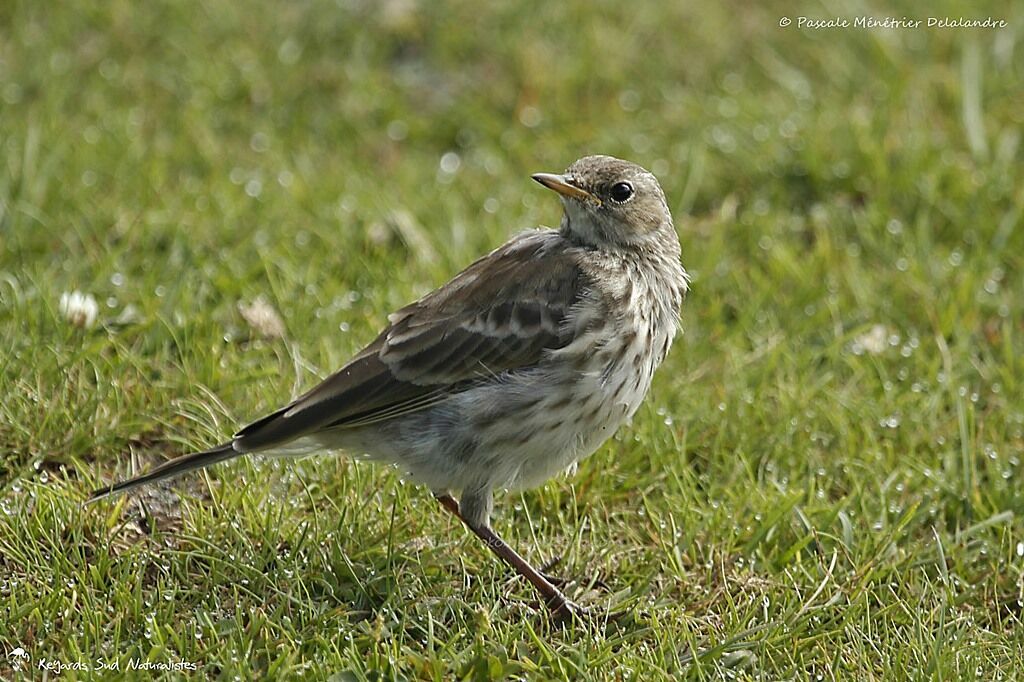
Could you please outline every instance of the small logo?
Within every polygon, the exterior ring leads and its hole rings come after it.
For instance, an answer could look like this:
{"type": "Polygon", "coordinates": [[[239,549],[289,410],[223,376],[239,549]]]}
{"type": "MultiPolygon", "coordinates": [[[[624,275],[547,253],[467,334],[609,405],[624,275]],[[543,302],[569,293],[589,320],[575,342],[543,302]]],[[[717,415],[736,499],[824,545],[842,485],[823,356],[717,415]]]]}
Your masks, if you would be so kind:
{"type": "Polygon", "coordinates": [[[11,662],[14,669],[19,671],[24,663],[25,665],[30,659],[30,654],[21,647],[17,647],[8,654],[8,658],[11,662]]]}

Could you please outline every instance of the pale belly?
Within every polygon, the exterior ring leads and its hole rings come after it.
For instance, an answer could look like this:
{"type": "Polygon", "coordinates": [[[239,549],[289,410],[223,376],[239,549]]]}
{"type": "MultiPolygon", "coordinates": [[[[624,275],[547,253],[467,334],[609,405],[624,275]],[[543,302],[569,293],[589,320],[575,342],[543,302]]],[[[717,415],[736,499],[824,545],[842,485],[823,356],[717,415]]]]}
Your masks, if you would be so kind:
{"type": "Polygon", "coordinates": [[[590,368],[556,382],[557,386],[545,389],[551,394],[527,414],[511,415],[499,438],[491,445],[496,460],[506,464],[496,468],[495,488],[524,489],[538,486],[592,454],[635,414],[647,393],[654,373],[663,356],[659,351],[670,344],[654,333],[654,353],[639,333],[633,343],[604,354],[596,353],[590,368]]]}

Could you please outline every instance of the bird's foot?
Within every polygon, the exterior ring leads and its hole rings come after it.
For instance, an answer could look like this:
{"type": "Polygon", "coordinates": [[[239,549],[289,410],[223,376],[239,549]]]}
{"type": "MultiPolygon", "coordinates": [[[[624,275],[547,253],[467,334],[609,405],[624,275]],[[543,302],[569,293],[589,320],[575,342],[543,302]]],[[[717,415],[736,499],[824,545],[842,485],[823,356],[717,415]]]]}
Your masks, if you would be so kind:
{"type": "Polygon", "coordinates": [[[561,603],[554,606],[549,605],[551,616],[554,622],[559,625],[567,625],[572,622],[581,623],[592,622],[596,615],[594,611],[569,600],[565,600],[561,603]]]}

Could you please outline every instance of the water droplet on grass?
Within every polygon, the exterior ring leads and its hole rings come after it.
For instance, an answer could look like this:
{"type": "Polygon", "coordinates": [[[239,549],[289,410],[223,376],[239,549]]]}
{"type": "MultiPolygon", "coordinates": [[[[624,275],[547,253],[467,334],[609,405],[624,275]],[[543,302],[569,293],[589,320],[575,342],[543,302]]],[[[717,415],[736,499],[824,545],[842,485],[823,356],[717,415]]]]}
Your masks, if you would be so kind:
{"type": "Polygon", "coordinates": [[[458,154],[452,151],[450,151],[441,156],[439,167],[441,172],[450,175],[456,173],[461,165],[461,159],[458,154]]]}
{"type": "Polygon", "coordinates": [[[887,428],[894,429],[899,427],[900,423],[900,419],[898,415],[892,415],[882,419],[879,423],[881,427],[887,428]]]}
{"type": "Polygon", "coordinates": [[[267,151],[269,149],[270,143],[269,137],[265,134],[261,132],[254,133],[250,140],[250,146],[253,151],[260,153],[267,151]]]}

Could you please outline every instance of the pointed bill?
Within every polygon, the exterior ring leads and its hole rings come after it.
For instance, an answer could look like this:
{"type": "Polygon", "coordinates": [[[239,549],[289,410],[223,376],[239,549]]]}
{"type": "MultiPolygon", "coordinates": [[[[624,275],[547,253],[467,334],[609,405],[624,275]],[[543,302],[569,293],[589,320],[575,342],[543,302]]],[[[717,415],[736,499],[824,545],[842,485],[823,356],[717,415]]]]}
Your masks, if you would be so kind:
{"type": "Polygon", "coordinates": [[[564,196],[592,202],[600,206],[602,202],[598,197],[572,184],[568,178],[563,175],[547,173],[536,173],[531,176],[534,180],[548,188],[564,196]]]}

